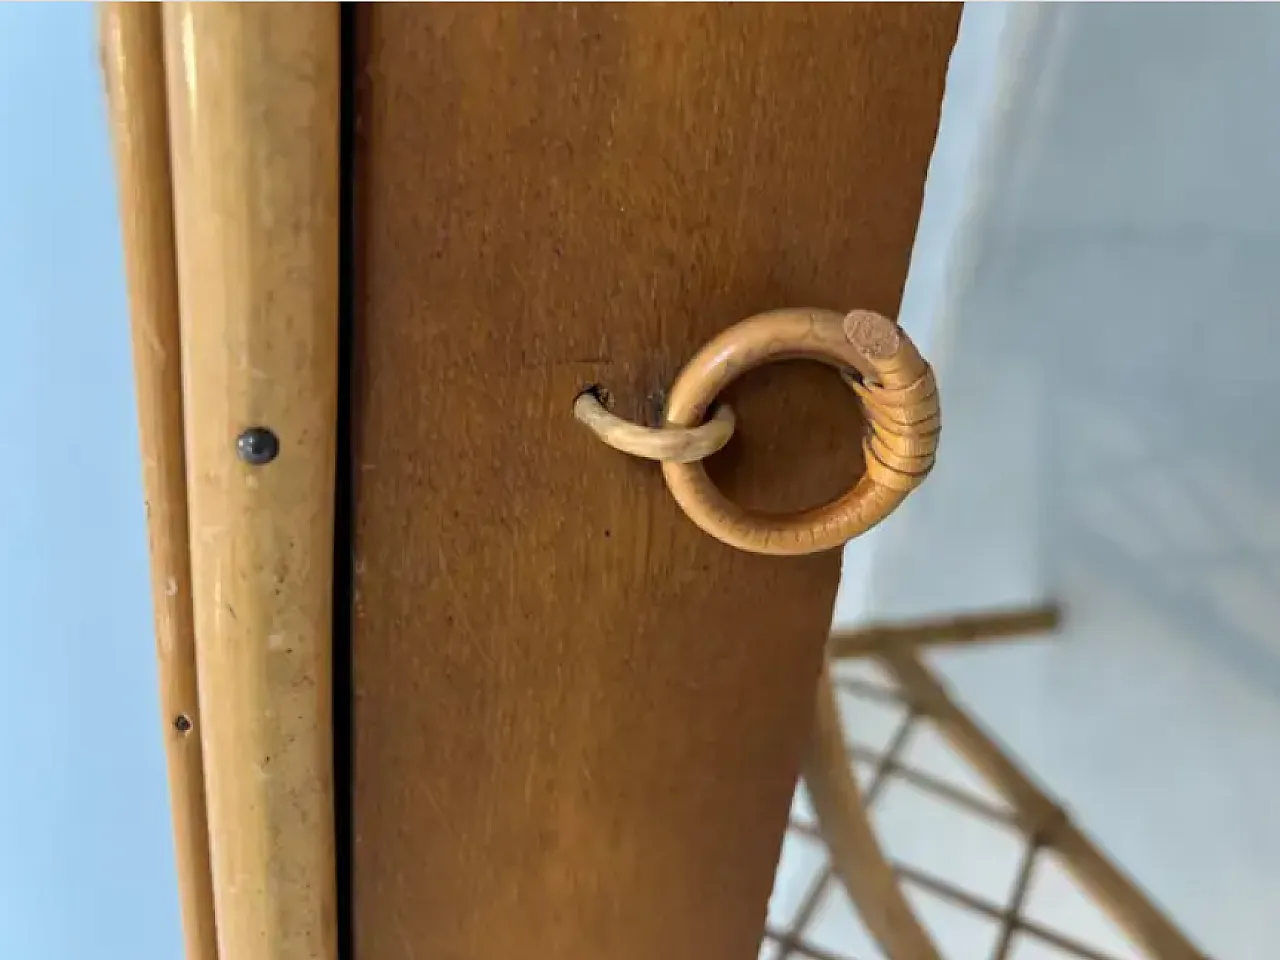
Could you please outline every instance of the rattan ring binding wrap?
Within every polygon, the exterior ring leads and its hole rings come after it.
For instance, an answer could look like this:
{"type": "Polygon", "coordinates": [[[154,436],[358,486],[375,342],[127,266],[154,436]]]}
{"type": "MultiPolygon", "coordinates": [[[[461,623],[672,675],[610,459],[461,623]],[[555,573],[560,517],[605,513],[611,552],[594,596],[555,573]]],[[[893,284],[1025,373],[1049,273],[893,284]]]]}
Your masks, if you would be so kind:
{"type": "Polygon", "coordinates": [[[865,532],[888,516],[928,474],[934,463],[940,428],[939,400],[933,372],[894,321],[867,310],[845,315],[818,309],[787,309],[757,315],[732,326],[704,346],[682,370],[671,389],[662,428],[651,428],[629,423],[609,413],[592,393],[582,394],[575,403],[574,415],[606,443],[633,455],[661,461],[664,478],[674,499],[697,526],[720,541],[748,552],[773,555],[801,555],[834,548],[865,532]],[[746,510],[726,499],[709,479],[700,460],[724,447],[736,426],[731,410],[721,404],[710,421],[706,418],[720,392],[741,375],[770,361],[799,358],[815,360],[837,368],[860,401],[870,430],[863,442],[867,470],[851,490],[827,504],[801,512],[781,515],[746,510]]]}

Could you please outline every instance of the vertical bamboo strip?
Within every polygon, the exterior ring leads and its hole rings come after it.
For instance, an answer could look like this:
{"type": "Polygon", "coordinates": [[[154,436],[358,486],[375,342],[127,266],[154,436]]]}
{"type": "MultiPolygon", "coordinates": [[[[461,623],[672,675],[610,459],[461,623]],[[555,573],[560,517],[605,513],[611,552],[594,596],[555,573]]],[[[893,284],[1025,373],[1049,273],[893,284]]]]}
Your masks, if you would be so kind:
{"type": "Polygon", "coordinates": [[[828,669],[824,668],[818,685],[813,731],[802,774],[824,836],[831,853],[832,867],[845,886],[861,918],[888,956],[938,960],[939,953],[916,917],[881,850],[869,820],[862,793],[848,761],[840,717],[828,669]]]}
{"type": "Polygon", "coordinates": [[[172,814],[176,866],[187,960],[217,960],[198,704],[184,464],[178,303],[160,6],[111,2],[100,9],[100,32],[119,189],[119,202],[129,297],[159,679],[172,814]]]}
{"type": "Polygon", "coordinates": [[[164,26],[174,176],[195,623],[218,945],[222,960],[334,960],[336,932],[331,702],[331,618],[338,316],[340,36],[336,4],[182,4],[165,7],[164,26]]]}

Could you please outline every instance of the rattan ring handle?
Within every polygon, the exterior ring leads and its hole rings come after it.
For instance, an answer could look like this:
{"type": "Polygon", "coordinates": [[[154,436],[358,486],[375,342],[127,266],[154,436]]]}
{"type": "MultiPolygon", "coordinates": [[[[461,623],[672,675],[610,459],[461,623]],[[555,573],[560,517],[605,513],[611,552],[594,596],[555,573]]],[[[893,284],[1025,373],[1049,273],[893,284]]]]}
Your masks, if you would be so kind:
{"type": "Polygon", "coordinates": [[[671,494],[690,519],[706,533],[737,549],[767,555],[801,555],[838,547],[886,518],[925,477],[933,464],[941,421],[934,375],[904,332],[890,319],[869,311],[855,311],[846,315],[818,309],[787,309],[761,314],[739,322],[706,344],[681,371],[670,392],[664,418],[667,428],[689,428],[702,424],[718,394],[741,375],[768,362],[786,359],[812,359],[832,366],[843,373],[862,403],[870,429],[864,444],[867,470],[850,491],[825,505],[792,514],[769,514],[745,509],[728,500],[712,483],[700,462],[662,462],[663,475],[671,494]]]}

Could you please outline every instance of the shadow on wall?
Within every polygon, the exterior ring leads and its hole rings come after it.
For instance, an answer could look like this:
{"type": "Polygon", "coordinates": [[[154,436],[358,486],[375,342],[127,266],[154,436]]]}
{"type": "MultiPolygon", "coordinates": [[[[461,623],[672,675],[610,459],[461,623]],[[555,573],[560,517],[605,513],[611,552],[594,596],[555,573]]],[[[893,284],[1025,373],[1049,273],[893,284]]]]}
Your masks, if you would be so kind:
{"type": "Polygon", "coordinates": [[[1280,445],[1273,441],[1280,408],[1280,131],[1273,100],[1280,87],[1280,6],[1136,5],[1040,6],[1005,28],[1000,55],[1004,70],[983,149],[968,188],[973,202],[954,239],[933,345],[944,401],[944,438],[936,474],[880,532],[867,590],[867,615],[901,617],[1040,601],[1049,592],[1064,603],[1068,623],[1058,642],[938,659],[960,692],[1208,949],[1234,960],[1268,956],[1280,930],[1272,905],[1280,900],[1280,818],[1271,799],[1280,786],[1280,445]]]}

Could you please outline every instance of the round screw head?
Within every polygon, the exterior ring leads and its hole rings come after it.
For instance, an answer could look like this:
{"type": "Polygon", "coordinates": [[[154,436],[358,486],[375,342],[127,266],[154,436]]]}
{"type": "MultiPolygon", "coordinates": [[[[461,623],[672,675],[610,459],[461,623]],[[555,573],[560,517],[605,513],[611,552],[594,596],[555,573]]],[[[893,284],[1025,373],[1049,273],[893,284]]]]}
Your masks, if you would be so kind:
{"type": "Polygon", "coordinates": [[[275,459],[279,451],[279,440],[272,431],[264,427],[251,427],[241,432],[236,442],[237,454],[242,461],[252,465],[263,465],[275,459]]]}

